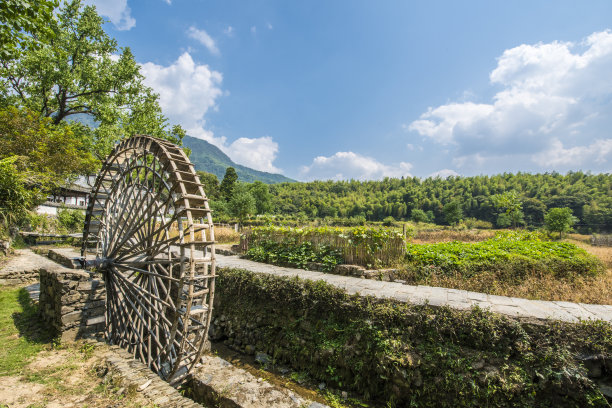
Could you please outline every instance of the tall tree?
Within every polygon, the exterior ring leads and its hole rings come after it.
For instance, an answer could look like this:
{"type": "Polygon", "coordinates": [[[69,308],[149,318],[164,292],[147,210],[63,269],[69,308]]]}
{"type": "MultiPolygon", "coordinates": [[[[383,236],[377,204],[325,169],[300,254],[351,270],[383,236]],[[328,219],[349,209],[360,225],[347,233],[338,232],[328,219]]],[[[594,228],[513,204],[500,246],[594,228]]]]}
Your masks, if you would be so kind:
{"type": "Polygon", "coordinates": [[[255,181],[249,186],[249,190],[254,199],[255,199],[256,211],[257,214],[264,214],[270,212],[272,207],[271,196],[269,190],[268,185],[260,181],[255,181]]]}
{"type": "Polygon", "coordinates": [[[56,19],[50,19],[47,24],[53,33],[48,39],[40,39],[33,35],[24,37],[21,45],[22,51],[16,58],[7,58],[0,56],[0,104],[26,107],[44,117],[50,117],[56,125],[77,114],[91,115],[99,125],[95,130],[89,129],[95,152],[100,159],[107,154],[118,139],[137,133],[145,133],[179,142],[184,132],[177,128],[170,129],[158,103],[158,97],[151,89],[144,86],[140,69],[129,48],[119,48],[116,41],[105,32],[102,26],[104,22],[93,6],[82,6],[81,0],[70,0],[57,11],[56,19]]]}
{"type": "MultiPolygon", "coordinates": [[[[514,190],[491,196],[491,199],[498,210],[503,210],[506,217],[501,217],[505,220],[509,220],[513,228],[514,228],[518,225],[523,223],[522,202],[518,193],[514,190]]],[[[498,222],[498,226],[502,226],[500,222],[498,222]]]]}
{"type": "Polygon", "coordinates": [[[36,38],[52,35],[49,24],[53,17],[53,10],[58,4],[58,0],[3,0],[0,3],[0,57],[4,59],[9,59],[15,57],[28,39],[28,36],[36,38]]]}
{"type": "Polygon", "coordinates": [[[238,218],[239,222],[242,224],[247,217],[255,213],[256,209],[255,200],[249,191],[248,187],[242,183],[237,183],[234,188],[233,194],[228,203],[228,208],[231,215],[238,218]]]}
{"type": "Polygon", "coordinates": [[[443,211],[444,217],[447,223],[451,225],[455,225],[461,221],[463,216],[462,208],[460,203],[456,201],[452,201],[443,206],[443,211]]]}
{"type": "Polygon", "coordinates": [[[201,182],[204,186],[204,190],[206,194],[209,199],[218,199],[220,195],[219,182],[217,176],[211,173],[206,172],[202,171],[196,171],[199,177],[201,182]]]}
{"type": "Polygon", "coordinates": [[[220,190],[221,194],[225,200],[229,202],[233,195],[234,191],[238,178],[238,176],[234,168],[230,166],[226,170],[225,174],[220,186],[220,190]]]}
{"type": "Polygon", "coordinates": [[[567,208],[551,208],[545,216],[545,224],[546,228],[551,232],[558,232],[561,239],[564,233],[571,231],[571,227],[575,224],[576,220],[571,209],[566,207],[567,208]]]}

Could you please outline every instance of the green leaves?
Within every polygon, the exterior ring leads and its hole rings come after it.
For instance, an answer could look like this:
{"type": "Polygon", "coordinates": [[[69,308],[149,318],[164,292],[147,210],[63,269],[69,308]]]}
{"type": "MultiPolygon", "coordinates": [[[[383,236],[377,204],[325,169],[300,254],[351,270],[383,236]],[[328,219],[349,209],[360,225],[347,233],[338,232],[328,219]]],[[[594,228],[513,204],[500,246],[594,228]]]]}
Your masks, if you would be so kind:
{"type": "Polygon", "coordinates": [[[327,227],[297,228],[269,226],[265,227],[254,227],[249,238],[249,246],[259,246],[261,242],[267,242],[276,243],[282,246],[299,246],[304,243],[312,244],[314,251],[318,254],[326,248],[332,248],[340,254],[346,263],[354,263],[370,267],[376,267],[390,264],[401,260],[405,252],[404,240],[403,235],[395,231],[387,229],[377,229],[362,227],[357,227],[346,229],[327,227]]]}
{"type": "Polygon", "coordinates": [[[458,272],[465,276],[499,268],[513,268],[516,276],[523,276],[529,270],[542,272],[565,277],[575,275],[593,275],[601,272],[603,268],[600,262],[581,248],[569,243],[547,241],[543,240],[542,234],[535,232],[527,232],[509,231],[507,232],[498,232],[494,238],[486,241],[475,243],[454,242],[430,244],[407,244],[407,250],[406,259],[411,265],[424,267],[431,266],[438,267],[444,272],[450,274],[458,272]]]}
{"type": "MultiPolygon", "coordinates": [[[[81,133],[89,138],[94,155],[99,159],[103,159],[119,139],[137,134],[147,134],[180,144],[186,132],[178,125],[170,128],[158,102],[158,95],[144,85],[139,66],[129,48],[119,48],[116,41],[103,30],[104,19],[98,15],[94,6],[83,6],[81,0],[72,0],[63,4],[52,19],[51,14],[42,13],[45,29],[53,35],[41,36],[36,34],[12,33],[20,38],[19,53],[14,53],[10,56],[0,55],[0,106],[16,106],[28,108],[41,117],[49,118],[57,125],[76,115],[87,115],[95,121],[95,127],[84,126],[81,133]]],[[[52,7],[57,2],[10,0],[8,9],[21,9],[27,4],[36,4],[36,8],[52,7]]],[[[18,22],[9,27],[1,25],[0,35],[4,30],[15,30],[20,27],[18,22]]],[[[1,19],[6,6],[2,3],[1,19]]]]}

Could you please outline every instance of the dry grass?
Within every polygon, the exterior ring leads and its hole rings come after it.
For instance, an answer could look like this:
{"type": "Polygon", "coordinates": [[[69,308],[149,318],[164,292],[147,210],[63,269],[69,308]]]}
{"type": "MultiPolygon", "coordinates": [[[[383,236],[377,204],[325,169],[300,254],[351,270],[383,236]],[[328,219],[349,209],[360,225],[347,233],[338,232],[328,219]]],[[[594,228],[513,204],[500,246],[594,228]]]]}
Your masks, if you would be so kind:
{"type": "Polygon", "coordinates": [[[236,232],[233,228],[221,227],[217,226],[215,229],[215,242],[222,244],[235,244],[239,243],[240,239],[240,233],[236,232]]]}
{"type": "Polygon", "coordinates": [[[483,230],[474,229],[470,230],[423,230],[417,231],[414,237],[409,242],[417,244],[428,243],[449,242],[453,241],[470,242],[480,242],[494,237],[496,231],[490,230],[483,230]]]}
{"type": "MultiPolygon", "coordinates": [[[[214,230],[215,236],[215,242],[222,244],[235,244],[239,243],[240,239],[240,234],[232,228],[225,227],[221,226],[215,226],[214,230]]],[[[197,242],[206,241],[208,233],[206,229],[195,233],[195,241],[197,242]],[[203,233],[205,235],[203,238],[203,233]]],[[[170,229],[170,237],[174,237],[178,236],[179,232],[174,224],[170,229]]],[[[190,237],[186,234],[185,238],[185,242],[190,242],[190,237]]],[[[184,223],[184,228],[187,228],[187,223],[184,223]]]]}
{"type": "Polygon", "coordinates": [[[411,282],[418,284],[460,289],[498,295],[542,300],[561,301],[612,305],[612,247],[599,247],[588,245],[588,236],[581,236],[577,234],[572,234],[567,241],[579,246],[602,261],[606,268],[605,272],[595,277],[576,277],[572,280],[560,279],[547,275],[535,275],[529,276],[521,282],[517,284],[502,282],[492,273],[484,273],[467,279],[459,274],[449,276],[434,274],[429,279],[411,282]]]}
{"type": "Polygon", "coordinates": [[[493,274],[482,274],[466,279],[458,274],[454,276],[434,275],[426,281],[414,282],[418,284],[466,290],[491,294],[495,295],[517,297],[531,299],[557,301],[568,301],[573,302],[612,305],[612,269],[608,269],[605,273],[594,278],[577,278],[573,280],[556,279],[550,276],[529,276],[519,284],[513,284],[502,282],[493,274]]]}

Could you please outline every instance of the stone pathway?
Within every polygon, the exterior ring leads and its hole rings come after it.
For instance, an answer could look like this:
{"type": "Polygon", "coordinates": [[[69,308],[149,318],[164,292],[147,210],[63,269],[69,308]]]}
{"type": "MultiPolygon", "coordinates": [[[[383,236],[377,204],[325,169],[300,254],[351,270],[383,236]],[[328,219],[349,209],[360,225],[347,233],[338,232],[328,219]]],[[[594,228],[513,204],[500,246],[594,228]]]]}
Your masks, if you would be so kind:
{"type": "Polygon", "coordinates": [[[277,266],[255,262],[234,256],[228,256],[216,254],[217,267],[226,268],[238,268],[277,276],[298,277],[303,279],[316,280],[323,280],[333,285],[346,290],[350,294],[371,295],[375,297],[394,299],[399,301],[420,304],[428,303],[434,306],[448,306],[456,309],[465,310],[477,305],[482,308],[508,316],[541,320],[553,319],[569,322],[576,322],[580,320],[601,320],[612,322],[612,305],[597,305],[556,301],[543,301],[492,295],[462,290],[425,286],[415,286],[394,282],[380,281],[277,266]]]}
{"type": "MultiPolygon", "coordinates": [[[[276,276],[297,277],[314,281],[323,280],[337,287],[344,289],[350,294],[370,295],[380,298],[387,298],[415,304],[423,304],[427,303],[433,306],[448,306],[455,309],[466,310],[477,305],[481,308],[512,317],[529,318],[540,320],[559,320],[569,322],[576,322],[580,320],[603,320],[612,323],[612,305],[598,305],[557,301],[543,301],[492,295],[462,290],[427,286],[414,286],[395,282],[381,281],[278,266],[256,262],[234,256],[223,255],[216,253],[217,267],[226,268],[237,268],[276,276]]],[[[76,257],[81,256],[77,251],[69,248],[53,249],[68,257],[76,257]]],[[[27,251],[37,258],[33,263],[41,262],[38,258],[44,258],[27,251]]]]}
{"type": "Polygon", "coordinates": [[[0,284],[11,285],[31,283],[38,280],[38,271],[43,268],[48,267],[57,267],[58,265],[46,257],[36,254],[28,249],[17,249],[15,253],[0,269],[0,284]]]}

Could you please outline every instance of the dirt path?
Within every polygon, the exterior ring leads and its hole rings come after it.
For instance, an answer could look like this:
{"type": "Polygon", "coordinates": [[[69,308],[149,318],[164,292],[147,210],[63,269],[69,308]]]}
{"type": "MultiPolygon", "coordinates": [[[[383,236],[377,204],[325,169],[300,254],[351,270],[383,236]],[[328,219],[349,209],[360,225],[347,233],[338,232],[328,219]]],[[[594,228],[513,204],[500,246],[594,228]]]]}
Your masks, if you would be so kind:
{"type": "Polygon", "coordinates": [[[43,407],[50,408],[90,407],[94,408],[111,407],[154,407],[152,403],[143,396],[132,389],[123,387],[118,380],[105,375],[105,366],[101,355],[104,351],[99,345],[94,349],[92,345],[81,343],[76,343],[71,345],[58,348],[51,346],[40,352],[24,367],[18,375],[0,377],[0,406],[7,406],[11,408],[43,407]]]}

